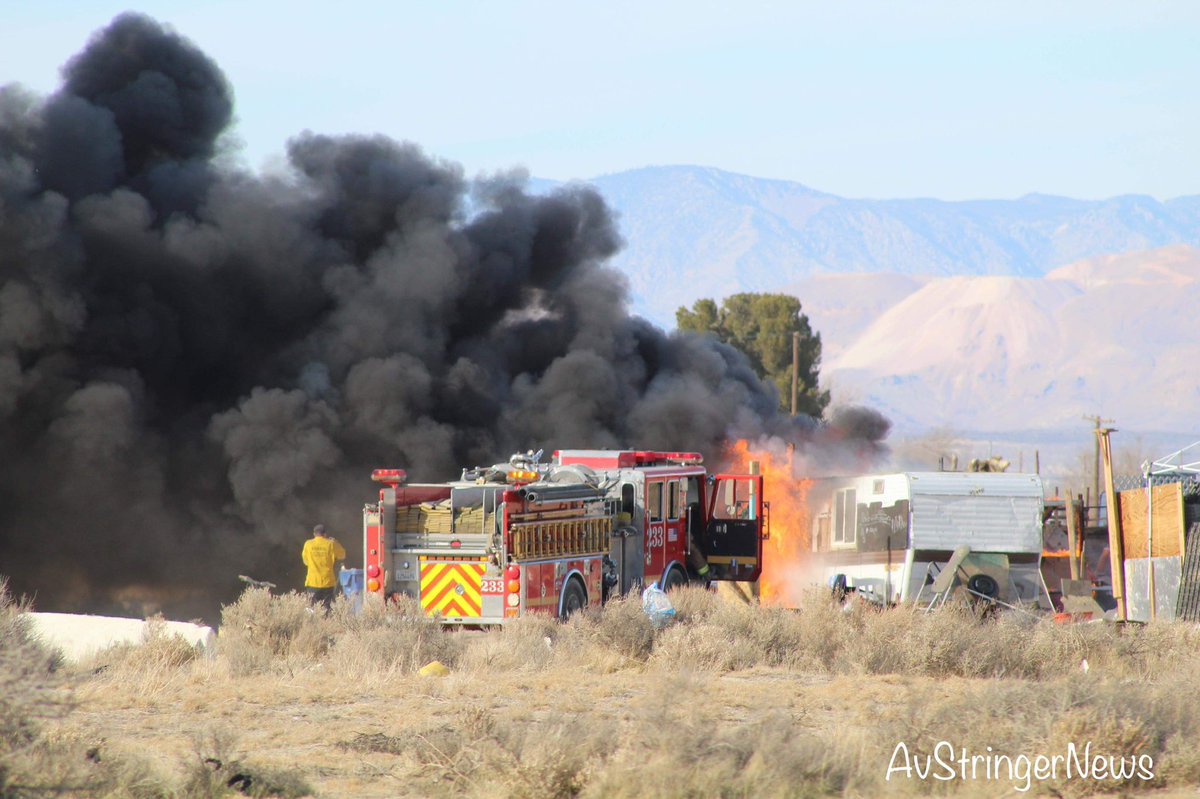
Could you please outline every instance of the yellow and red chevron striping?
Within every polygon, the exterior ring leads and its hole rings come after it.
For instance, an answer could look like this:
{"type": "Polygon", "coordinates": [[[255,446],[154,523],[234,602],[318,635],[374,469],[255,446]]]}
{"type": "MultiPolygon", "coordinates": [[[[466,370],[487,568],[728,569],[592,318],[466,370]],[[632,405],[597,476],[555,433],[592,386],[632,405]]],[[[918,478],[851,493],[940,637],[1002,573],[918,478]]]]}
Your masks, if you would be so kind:
{"type": "Polygon", "coordinates": [[[444,617],[476,618],[481,615],[481,586],[486,564],[478,562],[426,562],[421,565],[420,581],[422,609],[429,615],[440,614],[444,617]]]}

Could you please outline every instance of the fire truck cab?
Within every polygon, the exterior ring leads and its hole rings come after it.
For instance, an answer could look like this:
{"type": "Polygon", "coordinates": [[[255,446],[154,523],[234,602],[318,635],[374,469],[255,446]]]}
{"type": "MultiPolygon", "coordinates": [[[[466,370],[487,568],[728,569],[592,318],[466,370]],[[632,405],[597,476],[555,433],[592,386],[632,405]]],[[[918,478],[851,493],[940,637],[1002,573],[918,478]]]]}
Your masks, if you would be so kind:
{"type": "Polygon", "coordinates": [[[499,624],[532,612],[564,618],[585,607],[598,607],[610,598],[654,583],[666,591],[695,580],[755,580],[761,571],[762,539],[768,535],[761,475],[708,474],[698,453],[620,450],[560,450],[544,465],[538,453],[517,454],[506,464],[464,470],[459,481],[437,484],[407,484],[403,470],[377,470],[372,478],[383,484],[378,501],[364,507],[364,556],[368,593],[387,598],[405,594],[417,598],[426,613],[450,624],[499,624]]]}

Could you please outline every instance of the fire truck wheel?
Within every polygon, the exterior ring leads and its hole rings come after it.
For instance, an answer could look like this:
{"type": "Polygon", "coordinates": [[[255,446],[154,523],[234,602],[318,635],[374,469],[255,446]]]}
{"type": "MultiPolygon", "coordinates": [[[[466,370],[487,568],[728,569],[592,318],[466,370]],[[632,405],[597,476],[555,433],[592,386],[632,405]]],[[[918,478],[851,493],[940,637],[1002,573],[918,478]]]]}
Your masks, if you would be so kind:
{"type": "Polygon", "coordinates": [[[672,567],[662,579],[662,591],[668,592],[687,585],[687,578],[681,569],[672,567]]]}
{"type": "Polygon", "coordinates": [[[576,613],[581,611],[586,605],[586,595],[583,587],[577,579],[571,578],[564,587],[562,598],[562,619],[566,620],[576,613]]]}

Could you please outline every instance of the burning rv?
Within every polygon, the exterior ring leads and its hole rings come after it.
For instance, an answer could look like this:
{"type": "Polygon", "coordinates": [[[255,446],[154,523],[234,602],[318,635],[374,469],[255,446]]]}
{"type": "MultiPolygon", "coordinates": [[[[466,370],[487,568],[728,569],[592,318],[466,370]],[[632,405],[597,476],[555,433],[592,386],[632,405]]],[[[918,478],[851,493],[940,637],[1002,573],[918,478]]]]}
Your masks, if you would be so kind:
{"type": "Polygon", "coordinates": [[[988,598],[1012,605],[1050,607],[1039,569],[1043,543],[1043,485],[1039,475],[997,472],[907,472],[813,481],[808,496],[812,517],[812,553],[818,576],[836,589],[852,591],[861,598],[887,605],[907,602],[932,603],[956,593],[966,598],[988,598]]]}

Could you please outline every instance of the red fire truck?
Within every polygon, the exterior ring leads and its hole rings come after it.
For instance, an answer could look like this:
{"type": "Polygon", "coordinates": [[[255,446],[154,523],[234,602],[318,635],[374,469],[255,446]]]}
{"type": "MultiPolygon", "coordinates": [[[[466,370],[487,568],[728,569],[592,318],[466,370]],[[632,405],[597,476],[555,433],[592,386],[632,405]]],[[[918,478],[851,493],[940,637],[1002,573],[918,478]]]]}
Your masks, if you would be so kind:
{"type": "Polygon", "coordinates": [[[564,618],[585,607],[599,607],[609,598],[653,583],[666,591],[694,580],[754,580],[760,575],[763,539],[769,534],[761,475],[708,474],[698,453],[646,451],[564,450],[555,452],[550,463],[540,463],[541,453],[516,454],[508,463],[465,470],[458,481],[435,484],[409,484],[403,469],[376,470],[371,477],[383,485],[377,502],[364,507],[364,556],[367,592],[386,598],[404,594],[418,598],[425,612],[449,624],[499,624],[532,612],[564,618]]]}

